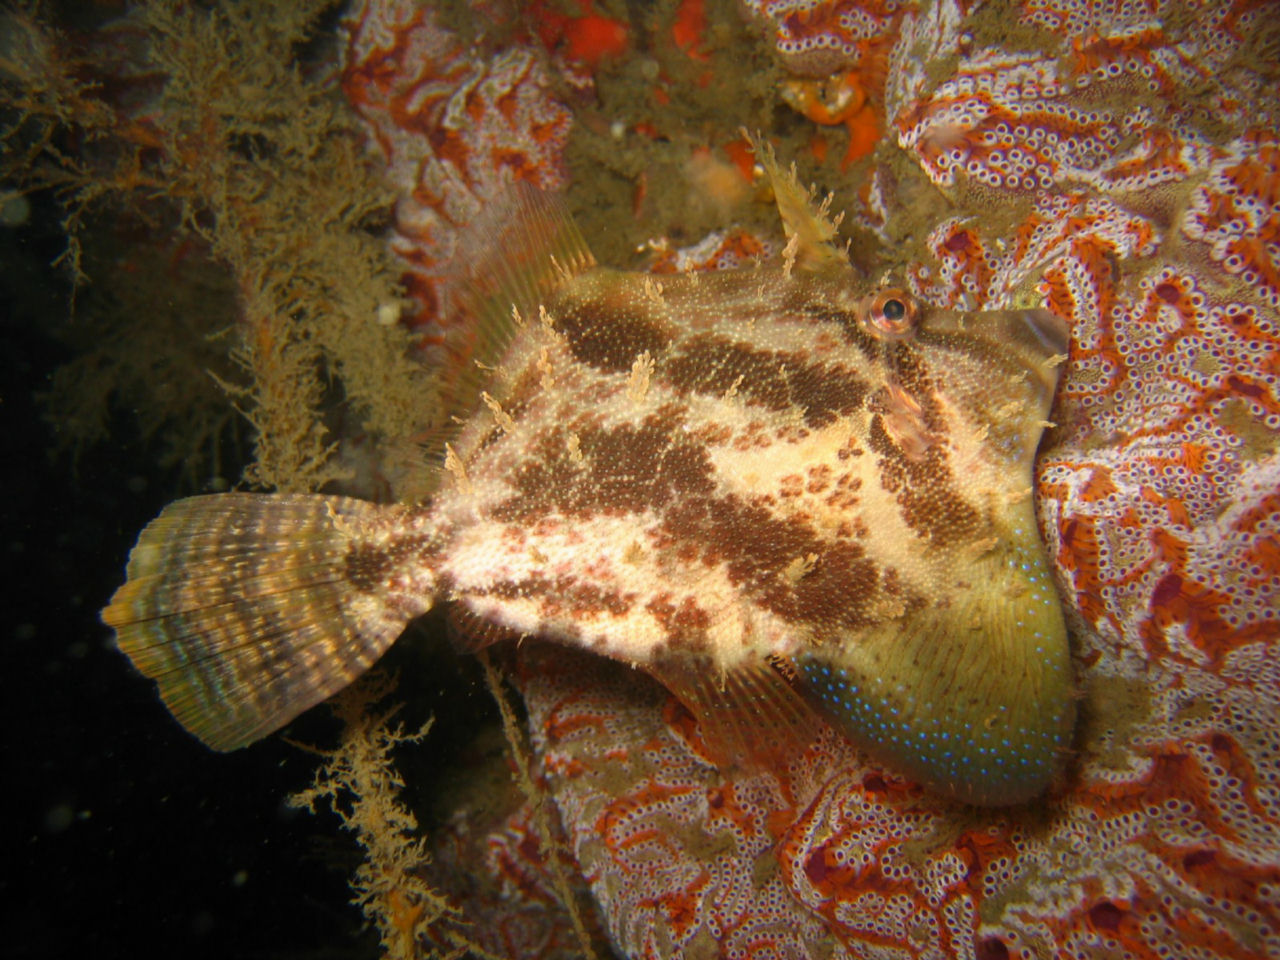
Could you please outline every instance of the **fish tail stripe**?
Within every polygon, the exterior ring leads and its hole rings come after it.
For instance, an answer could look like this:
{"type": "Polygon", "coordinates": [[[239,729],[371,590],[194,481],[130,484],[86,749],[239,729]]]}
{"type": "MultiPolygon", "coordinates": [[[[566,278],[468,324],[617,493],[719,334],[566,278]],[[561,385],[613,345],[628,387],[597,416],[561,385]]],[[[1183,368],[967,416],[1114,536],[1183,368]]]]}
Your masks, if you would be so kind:
{"type": "Polygon", "coordinates": [[[116,630],[118,645],[141,673],[157,681],[163,700],[180,723],[214,750],[226,751],[250,744],[351,683],[378,659],[403,628],[406,616],[388,614],[384,604],[368,600],[351,568],[361,518],[375,519],[383,507],[338,497],[228,494],[189,498],[172,504],[143,531],[128,563],[128,579],[101,614],[105,623],[116,630]]]}
{"type": "MultiPolygon", "coordinates": [[[[343,608],[337,604],[347,590],[339,580],[322,583],[281,584],[274,594],[261,594],[237,601],[215,602],[199,607],[190,605],[192,591],[181,589],[186,606],[168,606],[152,597],[144,599],[148,610],[169,610],[142,618],[138,622],[152,624],[181,624],[186,636],[199,635],[203,641],[199,649],[192,647],[187,650],[189,660],[231,655],[245,643],[244,634],[257,641],[290,628],[284,618],[297,615],[295,591],[305,591],[314,612],[343,617],[343,608]]],[[[155,642],[136,647],[129,653],[135,662],[173,655],[165,636],[161,633],[155,642]]],[[[136,584],[136,589],[143,594],[148,592],[176,594],[169,584],[143,581],[136,584]]],[[[130,607],[130,595],[112,602],[139,611],[143,605],[137,602],[130,607]]]]}
{"type": "MultiPolygon", "coordinates": [[[[307,566],[300,565],[287,569],[256,573],[249,564],[235,561],[219,565],[219,574],[212,576],[193,575],[179,582],[161,574],[130,579],[132,590],[124,597],[133,597],[139,614],[146,615],[149,610],[162,611],[154,615],[164,615],[176,611],[199,609],[278,594],[285,590],[309,586],[319,587],[338,578],[331,560],[318,558],[307,566]]],[[[287,547],[271,547],[271,551],[287,555],[287,547]]],[[[184,558],[184,563],[191,564],[192,559],[184,558]]]]}

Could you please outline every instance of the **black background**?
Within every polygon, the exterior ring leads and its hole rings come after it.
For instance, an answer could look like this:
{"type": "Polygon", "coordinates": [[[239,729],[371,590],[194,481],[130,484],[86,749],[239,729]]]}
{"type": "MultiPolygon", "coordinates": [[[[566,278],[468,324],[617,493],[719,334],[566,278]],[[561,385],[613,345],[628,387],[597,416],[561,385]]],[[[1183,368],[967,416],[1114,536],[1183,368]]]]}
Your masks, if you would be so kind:
{"type": "MultiPolygon", "coordinates": [[[[168,501],[187,492],[179,475],[155,471],[155,453],[139,440],[128,410],[113,413],[112,440],[88,450],[78,462],[49,454],[56,425],[45,422],[35,396],[70,354],[50,333],[67,319],[66,273],[49,265],[65,245],[58,229],[58,211],[48,197],[36,195],[27,225],[0,228],[0,437],[4,622],[2,774],[8,809],[0,858],[3,916],[0,953],[8,957],[252,957],[376,955],[377,939],[348,900],[346,881],[359,855],[330,812],[318,817],[286,807],[284,797],[308,784],[317,759],[277,736],[228,756],[210,752],[176,725],[159,702],[151,682],[137,674],[114,646],[97,613],[122,580],[125,560],[138,531],[168,501]]],[[[292,726],[289,733],[302,742],[333,743],[335,722],[320,708],[292,726]]]]}

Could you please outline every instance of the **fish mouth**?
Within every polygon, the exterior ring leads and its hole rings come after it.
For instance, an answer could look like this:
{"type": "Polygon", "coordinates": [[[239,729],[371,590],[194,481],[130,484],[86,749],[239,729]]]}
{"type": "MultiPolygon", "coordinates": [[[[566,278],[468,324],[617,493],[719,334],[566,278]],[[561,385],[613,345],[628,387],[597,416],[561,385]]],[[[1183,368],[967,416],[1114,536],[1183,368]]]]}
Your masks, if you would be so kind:
{"type": "Polygon", "coordinates": [[[1070,329],[1067,323],[1057,316],[1043,309],[1022,311],[1020,318],[1025,327],[1049,356],[1066,354],[1070,345],[1070,329]]]}

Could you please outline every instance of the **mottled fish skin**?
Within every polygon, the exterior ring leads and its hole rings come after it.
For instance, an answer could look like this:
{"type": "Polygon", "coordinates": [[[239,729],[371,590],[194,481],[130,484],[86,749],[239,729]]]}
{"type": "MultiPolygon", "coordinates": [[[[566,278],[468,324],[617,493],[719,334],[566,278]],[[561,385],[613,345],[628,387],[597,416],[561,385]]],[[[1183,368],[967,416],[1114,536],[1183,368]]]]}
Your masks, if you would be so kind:
{"type": "Polygon", "coordinates": [[[1060,766],[1073,721],[1071,674],[1064,624],[1034,520],[1030,466],[1057,381],[1050,359],[1066,348],[1062,324],[1039,310],[963,315],[923,310],[913,328],[891,338],[879,328],[885,304],[911,298],[860,284],[850,270],[812,277],[778,266],[654,279],[595,269],[564,284],[516,347],[491,397],[491,413],[472,420],[455,445],[459,479],[439,495],[437,517],[452,527],[437,571],[449,594],[479,618],[517,632],[556,637],[643,667],[690,659],[726,672],[769,655],[792,661],[826,716],[883,762],[943,792],[977,803],[1013,803],[1041,792],[1060,766]]]}
{"type": "Polygon", "coordinates": [[[1066,631],[1033,516],[1030,469],[1057,380],[1054,358],[1066,349],[1066,327],[1042,310],[961,315],[921,307],[903,292],[866,284],[829,245],[825,219],[798,202],[795,184],[770,166],[792,243],[781,262],[706,275],[639,276],[598,267],[553,205],[529,195],[491,245],[523,261],[496,274],[483,295],[512,318],[478,390],[477,409],[445,449],[446,478],[429,505],[380,507],[340,498],[233,495],[179,500],[143,533],[125,583],[103,615],[136,665],[159,680],[166,701],[182,723],[219,750],[250,742],[351,681],[386,647],[409,618],[446,599],[464,611],[479,645],[502,631],[571,643],[646,669],[686,701],[708,731],[726,735],[729,759],[739,759],[756,722],[803,728],[807,715],[785,674],[828,719],[883,763],[947,795],[978,804],[1015,803],[1040,794],[1059,771],[1074,717],[1066,631]]]}

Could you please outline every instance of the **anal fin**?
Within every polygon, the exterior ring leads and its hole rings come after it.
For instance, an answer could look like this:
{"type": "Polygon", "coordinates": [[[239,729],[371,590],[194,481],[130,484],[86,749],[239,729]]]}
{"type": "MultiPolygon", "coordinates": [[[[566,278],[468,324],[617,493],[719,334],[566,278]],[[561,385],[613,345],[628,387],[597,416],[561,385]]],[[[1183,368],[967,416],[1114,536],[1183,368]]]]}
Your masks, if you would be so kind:
{"type": "Polygon", "coordinates": [[[446,618],[450,640],[456,650],[468,654],[475,654],[499,643],[510,641],[518,641],[525,635],[479,614],[467,607],[465,603],[460,602],[450,605],[446,618]]]}
{"type": "Polygon", "coordinates": [[[666,660],[645,668],[693,713],[706,747],[717,765],[724,769],[736,767],[752,772],[782,768],[807,749],[825,724],[783,674],[763,657],[752,657],[721,674],[709,665],[691,661],[666,660]]]}

